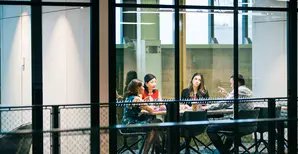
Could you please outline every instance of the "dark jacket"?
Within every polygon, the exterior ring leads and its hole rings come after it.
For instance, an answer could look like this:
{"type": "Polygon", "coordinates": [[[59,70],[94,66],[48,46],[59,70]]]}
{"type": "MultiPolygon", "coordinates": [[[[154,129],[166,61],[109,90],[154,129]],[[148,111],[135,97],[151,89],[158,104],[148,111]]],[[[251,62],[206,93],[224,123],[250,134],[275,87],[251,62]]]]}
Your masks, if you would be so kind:
{"type": "MultiPolygon", "coordinates": [[[[192,99],[191,95],[190,97],[190,92],[189,88],[185,88],[187,89],[183,89],[181,96],[181,99],[192,99]]],[[[209,97],[209,96],[207,89],[205,93],[203,93],[199,91],[197,92],[196,97],[198,99],[208,99],[209,97]]]]}

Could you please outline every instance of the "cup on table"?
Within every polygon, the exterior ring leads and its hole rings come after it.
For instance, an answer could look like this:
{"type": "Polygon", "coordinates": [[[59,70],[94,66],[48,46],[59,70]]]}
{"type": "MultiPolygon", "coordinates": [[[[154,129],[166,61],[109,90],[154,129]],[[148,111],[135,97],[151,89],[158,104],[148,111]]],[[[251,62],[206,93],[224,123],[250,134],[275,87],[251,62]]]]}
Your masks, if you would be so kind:
{"type": "Polygon", "coordinates": [[[198,103],[192,103],[192,110],[194,111],[198,111],[199,107],[198,103]]]}

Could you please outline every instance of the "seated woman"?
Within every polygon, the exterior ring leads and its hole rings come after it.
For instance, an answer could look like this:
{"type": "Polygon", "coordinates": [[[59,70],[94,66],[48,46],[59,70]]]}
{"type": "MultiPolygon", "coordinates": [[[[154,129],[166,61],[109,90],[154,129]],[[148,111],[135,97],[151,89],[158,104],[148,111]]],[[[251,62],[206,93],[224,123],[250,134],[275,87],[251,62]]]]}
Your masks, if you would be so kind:
{"type": "MultiPolygon", "coordinates": [[[[181,99],[194,99],[192,100],[200,99],[205,98],[203,99],[208,99],[209,97],[208,91],[206,89],[204,83],[204,78],[202,74],[200,73],[195,73],[192,77],[188,88],[184,89],[183,90],[181,95],[181,99]]],[[[191,106],[191,103],[188,104],[191,106]]]]}
{"type": "MultiPolygon", "coordinates": [[[[147,116],[143,114],[141,114],[141,110],[145,110],[152,114],[155,112],[152,108],[145,104],[132,104],[130,105],[126,105],[124,108],[124,115],[122,120],[122,124],[126,125],[131,124],[140,124],[153,123],[162,122],[158,119],[155,119],[154,116],[147,116]]],[[[126,102],[127,101],[136,102],[141,102],[143,101],[141,97],[140,98],[140,94],[142,94],[144,90],[143,84],[140,80],[136,79],[133,79],[128,85],[127,90],[124,97],[126,102]]],[[[144,154],[147,154],[152,144],[156,145],[160,145],[159,137],[160,132],[155,129],[149,130],[142,129],[141,131],[148,132],[144,147],[144,154]]],[[[157,146],[155,149],[156,153],[160,153],[160,146],[157,146]]]]}
{"type": "MultiPolygon", "coordinates": [[[[157,88],[156,90],[156,76],[153,76],[155,75],[148,73],[150,74],[146,74],[144,78],[144,83],[145,81],[144,88],[145,88],[144,92],[142,96],[143,99],[151,101],[158,101],[162,100],[159,92],[157,88]]],[[[164,105],[160,105],[159,107],[157,106],[151,106],[154,110],[158,111],[162,111],[166,110],[166,106],[164,105]]]]}

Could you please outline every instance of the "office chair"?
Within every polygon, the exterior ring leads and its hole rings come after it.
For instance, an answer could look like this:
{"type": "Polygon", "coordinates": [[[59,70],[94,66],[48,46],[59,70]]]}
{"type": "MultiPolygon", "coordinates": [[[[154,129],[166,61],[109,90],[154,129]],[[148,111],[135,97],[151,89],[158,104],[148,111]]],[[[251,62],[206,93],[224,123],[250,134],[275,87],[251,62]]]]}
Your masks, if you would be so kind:
{"type": "MultiPolygon", "coordinates": [[[[197,153],[201,153],[197,150],[199,150],[199,146],[198,146],[197,142],[199,143],[209,150],[213,152],[211,149],[200,140],[195,136],[197,136],[204,133],[206,129],[207,125],[198,125],[200,126],[196,126],[181,128],[180,131],[180,136],[185,138],[185,144],[181,146],[180,150],[181,150],[185,149],[185,153],[190,153],[190,149],[197,153]],[[197,148],[198,149],[196,149],[189,145],[192,140],[195,144],[197,148]]],[[[206,121],[207,119],[207,112],[205,111],[194,111],[196,112],[189,111],[185,111],[181,119],[182,122],[191,121],[206,121]]]]}

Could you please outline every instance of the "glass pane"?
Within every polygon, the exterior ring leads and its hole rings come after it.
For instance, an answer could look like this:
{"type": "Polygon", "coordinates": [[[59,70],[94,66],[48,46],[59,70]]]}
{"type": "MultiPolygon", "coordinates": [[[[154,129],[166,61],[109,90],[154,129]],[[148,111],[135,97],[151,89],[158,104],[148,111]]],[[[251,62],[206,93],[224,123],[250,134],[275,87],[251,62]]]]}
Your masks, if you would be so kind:
{"type": "Polygon", "coordinates": [[[186,11],[182,11],[181,9],[181,15],[182,17],[184,13],[185,15],[186,33],[186,44],[208,44],[208,14],[205,14],[209,12],[205,10],[201,12],[200,11],[200,10],[187,9],[186,11]]]}
{"type": "MultiPolygon", "coordinates": [[[[168,90],[171,88],[163,88],[169,84],[166,82],[174,82],[173,80],[167,81],[166,74],[163,73],[171,73],[169,72],[165,72],[166,69],[161,69],[164,67],[168,67],[173,69],[174,65],[172,62],[170,66],[167,66],[169,62],[163,63],[156,61],[156,65],[151,64],[155,58],[159,59],[164,61],[162,62],[174,60],[166,58],[174,57],[173,49],[173,44],[168,42],[172,42],[173,38],[166,37],[161,31],[165,30],[166,28],[171,29],[168,27],[175,27],[172,25],[162,25],[163,23],[160,18],[163,13],[167,16],[173,15],[173,10],[169,9],[142,8],[122,8],[123,11],[120,17],[123,21],[115,23],[122,29],[122,33],[117,33],[118,37],[123,36],[123,44],[116,45],[118,46],[117,52],[124,52],[124,67],[117,63],[117,66],[121,66],[124,73],[123,75],[119,75],[119,81],[117,89],[119,94],[123,94],[123,88],[126,86],[124,82],[126,79],[125,74],[131,70],[135,70],[138,74],[138,78],[142,80],[146,74],[151,72],[153,74],[157,77],[157,87],[164,97],[174,98],[174,90],[168,90]],[[164,45],[161,45],[162,38],[164,38],[164,42],[168,43],[164,45]],[[142,52],[147,52],[146,54],[142,52]],[[144,48],[145,50],[141,49],[144,48]]],[[[173,36],[168,30],[167,33],[173,36]]]]}
{"type": "Polygon", "coordinates": [[[207,0],[182,0],[184,1],[180,1],[180,5],[195,5],[210,6],[233,6],[233,0],[213,0],[215,1],[207,0]]]}
{"type": "Polygon", "coordinates": [[[287,1],[290,1],[288,0],[239,0],[238,6],[247,7],[263,7],[280,8],[286,8],[287,6],[287,1]]]}
{"type": "MultiPolygon", "coordinates": [[[[124,95],[131,89],[126,89],[132,79],[139,79],[149,88],[142,93],[142,99],[150,95],[150,100],[161,99],[175,99],[174,88],[174,75],[175,71],[174,68],[175,64],[174,57],[174,50],[173,39],[174,28],[172,19],[174,14],[172,9],[141,8],[119,8],[123,12],[120,14],[116,14],[116,18],[123,19],[116,23],[118,28],[123,31],[116,32],[116,38],[123,37],[123,44],[116,44],[116,78],[117,92],[119,95],[118,100],[127,100],[128,95],[124,95]],[[156,79],[156,84],[152,85],[148,83],[156,79]],[[154,75],[155,77],[148,75],[149,73],[154,75]]],[[[119,123],[123,122],[123,106],[117,106],[117,122],[119,123]]],[[[164,110],[164,108],[160,105],[155,104],[154,108],[164,110]]],[[[120,140],[121,136],[119,136],[118,144],[119,148],[124,143],[120,140]]],[[[138,138],[134,138],[128,141],[132,143],[138,138]]],[[[139,149],[138,145],[132,149],[139,149]]],[[[163,120],[163,117],[158,117],[163,120]]]]}
{"type": "Polygon", "coordinates": [[[48,2],[90,2],[90,0],[43,0],[41,1],[48,2]]]}
{"type": "MultiPolygon", "coordinates": [[[[82,8],[78,7],[58,7],[54,6],[48,7],[42,7],[43,11],[42,21],[43,57],[43,104],[81,104],[90,102],[90,8],[86,7],[82,8]]],[[[85,107],[81,108],[59,108],[60,116],[60,128],[65,129],[86,128],[90,127],[90,107],[85,107]]],[[[89,145],[90,145],[88,136],[73,136],[69,137],[65,136],[61,136],[61,153],[67,153],[71,149],[80,153],[86,153],[86,150],[90,149],[89,145]],[[70,142],[74,140],[85,140],[81,144],[75,145],[70,142]]]]}
{"type": "MultiPolygon", "coordinates": [[[[208,24],[214,14],[209,10],[204,10],[203,12],[187,10],[185,15],[183,12],[180,16],[181,33],[180,36],[182,36],[180,42],[181,49],[180,49],[182,73],[180,79],[184,83],[180,86],[185,90],[192,91],[193,85],[190,89],[190,83],[195,86],[194,79],[196,73],[200,73],[201,82],[197,85],[198,87],[202,86],[202,93],[195,98],[215,98],[222,97],[218,92],[218,86],[226,88],[230,91],[229,78],[232,74],[233,70],[233,42],[228,42],[225,46],[215,40],[212,35],[212,25],[208,24]],[[193,20],[192,15],[196,17],[195,21],[201,21],[198,23],[193,22],[187,20],[193,20]],[[191,39],[195,41],[190,44],[186,43],[191,39]],[[200,27],[199,30],[190,27],[200,27]],[[209,96],[203,92],[208,91],[209,96]],[[209,37],[210,39],[210,45],[209,42],[209,37]]],[[[230,36],[224,31],[215,31],[215,36],[223,35],[226,40],[233,40],[233,25],[230,25],[230,36]]],[[[181,98],[194,98],[194,96],[186,96],[183,94],[181,94],[181,98]]],[[[226,14],[217,13],[216,15],[220,16],[226,14]]],[[[231,11],[231,18],[233,14],[231,11]]]]}
{"type": "MultiPolygon", "coordinates": [[[[0,7],[0,18],[1,50],[1,105],[8,106],[12,106],[31,105],[32,100],[31,95],[31,87],[32,83],[31,78],[31,42],[31,6],[17,6],[5,5],[0,7]]],[[[1,131],[5,132],[10,131],[21,125],[25,123],[31,122],[31,109],[30,108],[22,110],[7,112],[1,112],[1,131]],[[29,116],[22,116],[27,115],[29,116]]]]}
{"type": "Polygon", "coordinates": [[[219,44],[233,44],[233,26],[234,28],[233,19],[233,11],[225,10],[214,10],[214,38],[218,43],[219,44]]]}
{"type": "Polygon", "coordinates": [[[287,47],[286,42],[286,13],[282,12],[272,12],[256,11],[252,11],[247,14],[245,13],[239,14],[239,17],[245,20],[249,20],[247,25],[242,25],[242,27],[248,27],[248,29],[242,29],[242,36],[239,32],[239,37],[242,37],[244,43],[239,45],[239,72],[244,76],[246,86],[253,91],[253,97],[287,97],[287,68],[286,51],[287,47]],[[251,16],[251,21],[245,17],[251,16]],[[272,89],[272,85],[279,87],[272,89]],[[249,36],[249,33],[252,33],[252,37],[249,36]]]}
{"type": "Polygon", "coordinates": [[[172,5],[174,4],[174,0],[116,0],[116,3],[120,3],[131,4],[157,4],[168,5],[172,5]]]}

